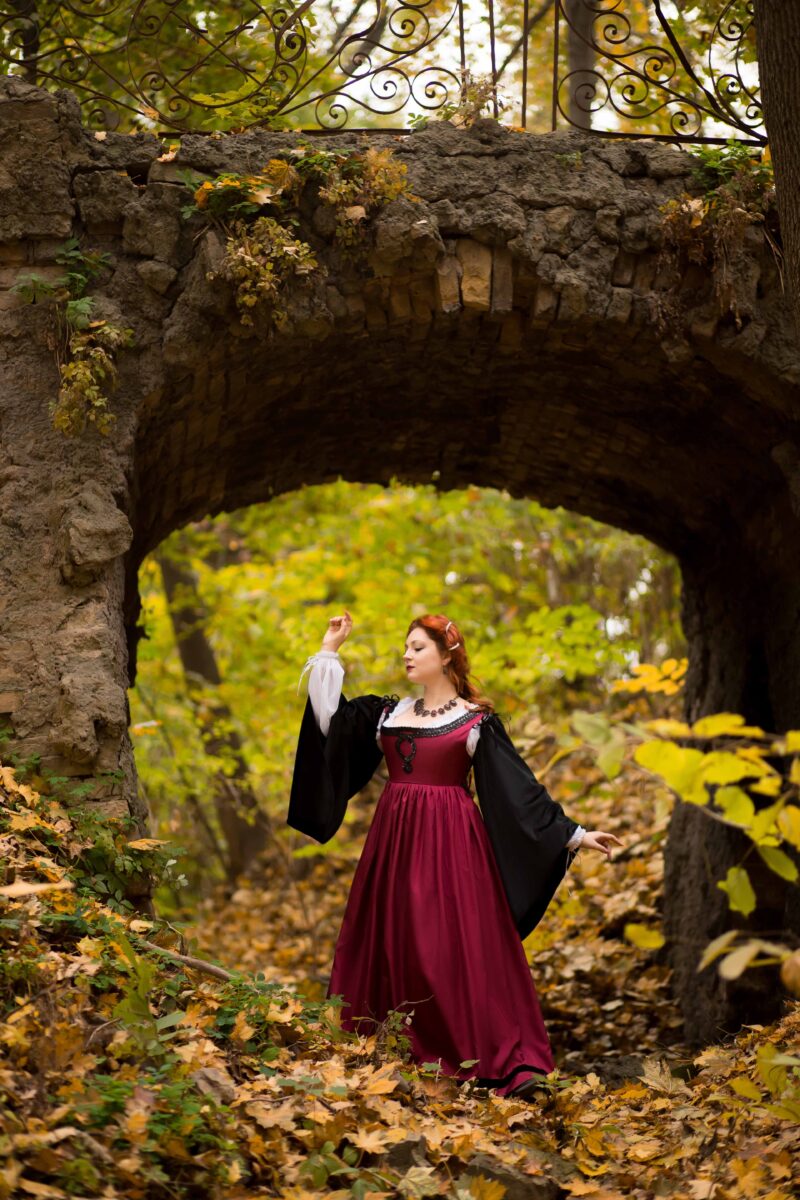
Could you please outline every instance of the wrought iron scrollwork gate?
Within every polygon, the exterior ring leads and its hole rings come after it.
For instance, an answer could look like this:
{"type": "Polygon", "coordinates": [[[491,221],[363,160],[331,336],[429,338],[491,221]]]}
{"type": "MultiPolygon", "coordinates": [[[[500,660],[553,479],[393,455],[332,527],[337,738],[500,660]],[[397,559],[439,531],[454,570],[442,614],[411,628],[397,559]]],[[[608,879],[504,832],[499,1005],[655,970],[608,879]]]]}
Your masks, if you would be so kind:
{"type": "Polygon", "coordinates": [[[5,71],[46,87],[67,87],[79,97],[89,125],[174,131],[248,128],[254,126],[330,129],[376,127],[402,128],[431,116],[470,116],[481,108],[519,127],[540,129],[571,125],[607,136],[657,137],[669,140],[765,143],[755,60],[754,0],[704,1],[709,14],[702,28],[688,25],[688,0],[296,0],[277,0],[274,5],[247,0],[212,7],[195,0],[68,0],[11,0],[0,12],[0,55],[5,71]]]}

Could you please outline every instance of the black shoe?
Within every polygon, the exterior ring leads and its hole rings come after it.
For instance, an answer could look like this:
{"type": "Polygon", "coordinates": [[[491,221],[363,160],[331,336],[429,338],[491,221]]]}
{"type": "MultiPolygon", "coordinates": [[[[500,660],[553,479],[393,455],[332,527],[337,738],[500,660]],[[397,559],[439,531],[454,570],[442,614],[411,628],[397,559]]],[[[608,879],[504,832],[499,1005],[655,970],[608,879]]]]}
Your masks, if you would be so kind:
{"type": "Polygon", "coordinates": [[[541,1086],[541,1081],[536,1077],[532,1077],[512,1089],[510,1095],[524,1099],[534,1099],[536,1090],[541,1086]]]}

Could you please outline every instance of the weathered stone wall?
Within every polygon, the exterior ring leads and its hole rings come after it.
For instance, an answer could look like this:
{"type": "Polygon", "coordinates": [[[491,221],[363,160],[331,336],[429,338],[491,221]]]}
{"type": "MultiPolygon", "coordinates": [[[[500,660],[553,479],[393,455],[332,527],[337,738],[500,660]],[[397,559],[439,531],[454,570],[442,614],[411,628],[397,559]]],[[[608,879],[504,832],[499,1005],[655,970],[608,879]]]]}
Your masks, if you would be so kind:
{"type": "MultiPolygon", "coordinates": [[[[800,537],[800,368],[773,254],[754,228],[740,280],[742,324],[720,311],[707,273],[693,266],[681,285],[689,313],[685,334],[660,335],[654,319],[662,205],[686,186],[688,154],[656,143],[607,141],[578,132],[529,137],[484,120],[467,132],[439,123],[409,136],[371,134],[365,144],[388,145],[406,165],[413,195],[393,202],[374,220],[367,263],[334,251],[328,211],[309,200],[302,228],[327,270],[292,289],[282,327],[240,325],[229,290],[206,278],[223,251],[219,235],[183,223],[178,171],[258,170],[277,152],[303,140],[293,133],[184,137],[172,160],[154,136],[95,135],[82,129],[75,103],[6,79],[0,91],[0,286],[0,330],[5,379],[0,406],[0,712],[19,754],[35,753],[60,773],[98,778],[97,800],[110,812],[131,808],[143,822],[126,725],[139,635],[138,565],[167,533],[194,518],[266,499],[301,484],[337,479],[496,485],[642,533],[679,556],[684,576],[684,623],[691,647],[687,715],[730,707],[777,729],[800,722],[800,537]],[[121,353],[114,434],[68,439],[53,430],[47,410],[58,381],[42,306],[23,305],[9,289],[23,269],[58,276],[53,255],[70,232],[112,257],[113,270],[95,291],[101,315],[135,330],[136,348],[121,353]]],[[[681,881],[714,875],[736,850],[733,838],[680,810],[670,831],[668,928],[689,1016],[708,1034],[723,1019],[728,998],[709,976],[695,984],[692,953],[729,920],[723,895],[712,884],[684,889],[681,881]]],[[[360,135],[314,137],[314,146],[360,146],[360,135]]],[[[768,920],[780,924],[791,900],[780,892],[768,920]]]]}

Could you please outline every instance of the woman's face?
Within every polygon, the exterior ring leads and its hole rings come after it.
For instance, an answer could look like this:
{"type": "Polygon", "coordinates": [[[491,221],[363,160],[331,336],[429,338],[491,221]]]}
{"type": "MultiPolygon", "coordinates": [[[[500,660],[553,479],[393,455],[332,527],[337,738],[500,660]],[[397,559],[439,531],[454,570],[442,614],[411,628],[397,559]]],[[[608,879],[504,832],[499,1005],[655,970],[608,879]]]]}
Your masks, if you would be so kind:
{"type": "Polygon", "coordinates": [[[444,660],[435,642],[423,627],[415,627],[408,635],[403,656],[408,678],[417,684],[429,684],[442,679],[442,668],[444,660]]]}

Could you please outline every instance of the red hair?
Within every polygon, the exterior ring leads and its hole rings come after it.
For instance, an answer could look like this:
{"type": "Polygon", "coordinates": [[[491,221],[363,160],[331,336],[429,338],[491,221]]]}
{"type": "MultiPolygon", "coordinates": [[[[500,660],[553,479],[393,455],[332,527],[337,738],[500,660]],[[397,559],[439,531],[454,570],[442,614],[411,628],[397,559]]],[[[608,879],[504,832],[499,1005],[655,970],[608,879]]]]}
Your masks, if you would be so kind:
{"type": "Polygon", "coordinates": [[[436,644],[443,655],[449,653],[451,658],[444,668],[455,688],[458,696],[490,712],[495,711],[491,701],[482,695],[469,678],[470,664],[465,648],[463,635],[454,621],[441,614],[426,614],[410,622],[406,637],[415,628],[423,628],[436,644]]]}

